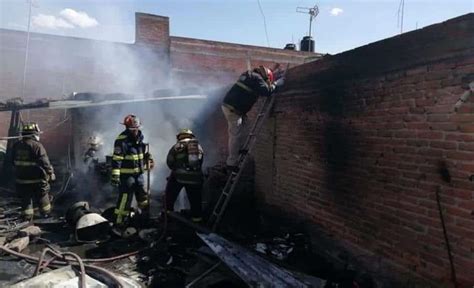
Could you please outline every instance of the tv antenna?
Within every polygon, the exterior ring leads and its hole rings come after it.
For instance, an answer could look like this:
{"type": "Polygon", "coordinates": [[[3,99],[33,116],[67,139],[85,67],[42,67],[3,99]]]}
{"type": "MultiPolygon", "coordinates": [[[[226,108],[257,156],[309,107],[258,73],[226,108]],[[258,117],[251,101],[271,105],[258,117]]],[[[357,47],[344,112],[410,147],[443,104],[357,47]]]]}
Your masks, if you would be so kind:
{"type": "Polygon", "coordinates": [[[301,13],[308,14],[310,15],[309,28],[309,35],[307,36],[311,37],[312,31],[312,22],[316,17],[319,13],[319,9],[317,5],[315,5],[315,6],[311,8],[303,7],[298,7],[296,8],[296,12],[301,13]]]}

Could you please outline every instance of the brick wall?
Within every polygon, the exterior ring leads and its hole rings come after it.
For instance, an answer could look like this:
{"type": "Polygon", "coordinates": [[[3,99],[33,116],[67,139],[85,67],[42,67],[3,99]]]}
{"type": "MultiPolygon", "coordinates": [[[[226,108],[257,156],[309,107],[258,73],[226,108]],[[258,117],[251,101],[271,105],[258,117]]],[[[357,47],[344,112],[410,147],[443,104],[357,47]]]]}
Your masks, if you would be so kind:
{"type": "MultiPolygon", "coordinates": [[[[224,86],[233,82],[238,74],[247,69],[247,65],[272,65],[276,62],[302,63],[310,58],[320,57],[315,53],[299,52],[178,37],[169,37],[169,18],[142,13],[136,13],[136,40],[134,44],[117,43],[34,33],[30,34],[30,45],[24,97],[26,103],[42,98],[59,99],[73,92],[122,93],[148,93],[156,89],[165,88],[200,87],[207,89],[212,86],[224,86]]],[[[0,101],[22,96],[22,85],[26,38],[26,33],[22,32],[0,29],[0,101]]],[[[54,131],[54,141],[49,139],[49,134],[43,136],[47,149],[53,151],[53,157],[63,155],[67,148],[62,141],[71,134],[70,125],[55,126],[58,121],[62,121],[63,111],[39,110],[31,113],[31,117],[26,117],[28,113],[24,113],[26,119],[39,121],[40,127],[49,131],[54,131]]],[[[8,133],[9,113],[0,113],[0,136],[8,133]]],[[[211,110],[216,110],[207,117],[219,117],[220,113],[217,103],[222,95],[214,93],[211,110]]],[[[220,137],[216,135],[209,142],[220,137]]]]}
{"type": "Polygon", "coordinates": [[[165,49],[169,50],[169,43],[170,45],[169,36],[169,18],[167,17],[149,14],[143,13],[136,13],[136,25],[135,44],[150,44],[156,47],[166,47],[165,49]]]}
{"type": "Polygon", "coordinates": [[[393,269],[409,274],[398,274],[398,280],[413,274],[444,288],[450,286],[450,269],[435,194],[439,190],[459,283],[471,288],[474,282],[474,184],[470,178],[474,171],[474,98],[457,112],[453,112],[454,105],[468,82],[474,80],[474,14],[469,14],[452,20],[375,43],[291,69],[289,73],[286,89],[277,95],[274,113],[267,123],[263,134],[259,139],[256,156],[256,188],[264,202],[292,215],[309,221],[331,240],[335,246],[342,247],[353,255],[366,256],[373,275],[381,275],[380,269],[374,270],[381,260],[393,269]],[[443,181],[447,170],[450,176],[451,182],[443,181]]]}
{"type": "Polygon", "coordinates": [[[212,85],[222,86],[234,82],[237,76],[244,71],[260,65],[265,65],[272,68],[275,63],[280,63],[283,65],[289,63],[293,66],[318,59],[323,55],[316,53],[301,52],[279,49],[212,41],[178,37],[171,38],[171,54],[172,78],[177,82],[184,78],[183,85],[203,85],[207,86],[212,85]]]}
{"type": "Polygon", "coordinates": [[[288,63],[291,67],[322,58],[322,54],[286,50],[253,46],[195,39],[171,36],[170,40],[171,44],[170,49],[171,83],[178,87],[192,87],[206,90],[210,89],[214,92],[208,94],[210,107],[207,113],[203,113],[201,121],[207,128],[205,144],[209,147],[214,147],[212,151],[214,155],[210,158],[216,161],[224,161],[227,151],[227,125],[220,108],[221,100],[229,88],[243,71],[262,65],[272,67],[279,62],[284,68],[288,63]]]}

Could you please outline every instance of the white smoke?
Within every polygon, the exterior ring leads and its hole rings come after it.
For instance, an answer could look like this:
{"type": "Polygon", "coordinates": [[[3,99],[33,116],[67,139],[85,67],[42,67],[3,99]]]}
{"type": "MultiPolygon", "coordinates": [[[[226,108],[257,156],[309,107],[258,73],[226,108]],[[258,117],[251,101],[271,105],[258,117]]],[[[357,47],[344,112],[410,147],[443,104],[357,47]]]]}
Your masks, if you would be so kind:
{"type": "MultiPolygon", "coordinates": [[[[176,143],[176,135],[181,128],[189,128],[193,130],[205,150],[205,166],[214,165],[216,150],[213,141],[208,138],[211,133],[204,124],[209,115],[219,104],[219,97],[209,96],[207,100],[176,100],[141,102],[81,109],[81,134],[84,141],[92,135],[100,135],[103,143],[101,161],[104,161],[106,155],[112,155],[114,140],[125,129],[121,123],[126,115],[131,114],[137,115],[141,119],[142,125],[141,129],[144,135],[144,142],[148,143],[155,162],[155,168],[151,174],[152,197],[157,200],[166,187],[166,179],[170,172],[166,164],[166,157],[170,148],[176,143]]],[[[150,91],[167,89],[166,96],[176,96],[180,94],[191,94],[182,92],[181,83],[196,83],[194,89],[190,90],[194,94],[199,94],[202,90],[204,94],[217,88],[206,82],[200,82],[187,78],[185,82],[180,79],[169,80],[166,66],[156,54],[146,49],[135,50],[128,45],[118,44],[99,45],[91,52],[98,59],[97,70],[101,70],[107,76],[99,92],[110,93],[127,93],[132,98],[150,97],[150,91]],[[149,71],[155,71],[154,75],[149,71]],[[161,73],[162,68],[165,72],[161,73]]],[[[83,146],[82,151],[87,148],[83,146]]]]}
{"type": "MultiPolygon", "coordinates": [[[[194,94],[205,94],[229,83],[222,83],[216,80],[212,83],[188,76],[184,79],[177,76],[171,76],[168,56],[157,51],[156,47],[72,38],[55,38],[49,42],[32,41],[29,57],[32,63],[51,73],[43,75],[32,75],[27,79],[26,94],[36,98],[45,97],[56,99],[74,92],[109,93],[127,93],[132,98],[150,97],[153,91],[166,89],[170,91],[163,96],[194,94]],[[189,89],[189,94],[182,91],[192,85],[193,89],[189,89]]],[[[104,144],[99,154],[101,162],[105,161],[105,155],[111,155],[115,139],[124,128],[120,123],[127,114],[134,114],[141,118],[143,125],[142,129],[146,142],[150,144],[150,152],[154,155],[155,167],[152,173],[152,190],[156,199],[158,192],[164,191],[169,170],[166,164],[166,157],[169,150],[176,141],[176,133],[182,128],[192,128],[205,151],[205,166],[214,165],[214,157],[217,153],[216,145],[209,136],[212,132],[205,124],[212,112],[219,108],[220,97],[212,96],[207,100],[179,100],[136,103],[73,109],[73,149],[76,168],[81,166],[83,155],[87,148],[86,142],[89,136],[100,135],[104,144]]],[[[76,189],[75,193],[82,193],[80,189],[76,189]]],[[[103,191],[93,191],[96,195],[103,191]]],[[[66,13],[60,15],[65,17],[66,13]]]]}

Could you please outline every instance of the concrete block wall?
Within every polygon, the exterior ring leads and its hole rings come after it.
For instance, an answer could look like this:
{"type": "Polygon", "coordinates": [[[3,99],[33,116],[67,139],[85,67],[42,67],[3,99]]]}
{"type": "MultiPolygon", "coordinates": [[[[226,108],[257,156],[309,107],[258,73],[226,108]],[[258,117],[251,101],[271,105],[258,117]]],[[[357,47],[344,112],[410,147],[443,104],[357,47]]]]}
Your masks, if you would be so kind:
{"type": "Polygon", "coordinates": [[[331,239],[334,244],[347,250],[351,255],[371,255],[367,264],[375,271],[382,258],[393,269],[421,278],[435,286],[451,287],[450,270],[435,194],[439,190],[459,283],[464,287],[472,287],[474,280],[474,186],[471,176],[474,172],[474,98],[470,99],[458,112],[454,112],[454,105],[474,75],[474,14],[469,14],[452,20],[378,42],[318,61],[296,67],[289,72],[286,89],[277,95],[274,111],[259,139],[256,156],[256,189],[265,203],[301,219],[305,219],[331,239]],[[443,180],[449,172],[450,183],[443,180]]]}

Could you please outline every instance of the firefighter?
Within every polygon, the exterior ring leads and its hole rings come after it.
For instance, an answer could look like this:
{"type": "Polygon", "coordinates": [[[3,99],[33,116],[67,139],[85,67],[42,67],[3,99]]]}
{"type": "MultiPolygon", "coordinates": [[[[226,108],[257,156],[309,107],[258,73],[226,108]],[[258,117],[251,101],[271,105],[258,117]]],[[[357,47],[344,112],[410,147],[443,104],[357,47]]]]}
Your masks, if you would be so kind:
{"type": "Polygon", "coordinates": [[[230,171],[236,171],[239,154],[243,145],[248,134],[249,125],[246,114],[249,112],[260,96],[268,97],[277,90],[276,89],[284,84],[284,79],[281,78],[274,82],[274,78],[273,71],[268,68],[263,66],[259,66],[251,71],[247,71],[241,74],[237,82],[230,89],[225,96],[221,107],[228,124],[228,157],[226,161],[226,165],[230,171]]]}
{"type": "Polygon", "coordinates": [[[84,163],[88,169],[88,171],[94,170],[99,161],[97,154],[99,152],[101,144],[97,136],[90,136],[87,143],[89,147],[88,148],[86,152],[84,153],[83,160],[84,163]]]}
{"type": "Polygon", "coordinates": [[[132,114],[126,116],[122,124],[127,128],[116,138],[114,145],[114,150],[112,160],[111,184],[119,187],[120,193],[114,213],[114,218],[116,226],[124,228],[126,219],[129,218],[133,195],[135,195],[138,207],[144,215],[148,216],[149,197],[147,192],[144,187],[144,172],[146,168],[153,169],[154,163],[150,153],[146,152],[146,144],[142,142],[144,137],[140,129],[140,121],[138,117],[132,114]]]}
{"type": "Polygon", "coordinates": [[[167,165],[171,170],[166,187],[165,193],[166,203],[166,210],[172,211],[176,200],[182,188],[185,188],[191,207],[191,218],[193,222],[202,222],[202,209],[201,204],[203,179],[202,166],[204,153],[202,148],[199,144],[198,140],[190,129],[181,129],[177,135],[177,143],[170,148],[167,157],[167,165]]]}
{"type": "MultiPolygon", "coordinates": [[[[99,196],[93,192],[97,191],[103,188],[102,186],[100,174],[102,172],[101,167],[99,163],[99,153],[101,152],[102,144],[103,144],[97,136],[90,136],[87,141],[87,149],[83,155],[83,159],[84,167],[83,165],[82,175],[83,185],[81,185],[82,192],[81,194],[82,200],[95,201],[99,201],[104,195],[99,196]]],[[[109,175],[109,169],[106,173],[107,180],[109,175]]]]}
{"type": "Polygon", "coordinates": [[[41,132],[37,123],[32,122],[23,124],[21,132],[21,139],[12,146],[12,157],[15,174],[16,190],[21,199],[24,218],[30,221],[33,217],[34,213],[33,203],[38,206],[43,217],[47,218],[51,211],[50,194],[49,196],[50,188],[49,182],[56,179],[52,165],[51,165],[46,151],[44,147],[39,141],[41,132]]]}

